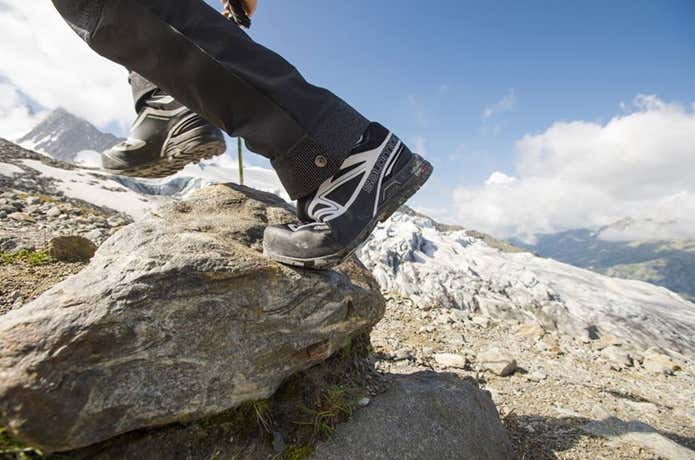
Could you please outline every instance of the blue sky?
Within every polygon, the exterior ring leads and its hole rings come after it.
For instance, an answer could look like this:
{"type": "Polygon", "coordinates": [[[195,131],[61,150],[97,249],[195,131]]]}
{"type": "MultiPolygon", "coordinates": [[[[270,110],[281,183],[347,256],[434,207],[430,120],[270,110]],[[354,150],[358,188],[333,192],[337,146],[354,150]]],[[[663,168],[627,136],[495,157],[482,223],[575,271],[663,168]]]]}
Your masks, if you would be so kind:
{"type": "Polygon", "coordinates": [[[427,191],[431,194],[458,185],[481,184],[495,169],[514,174],[514,142],[525,134],[545,130],[552,122],[575,120],[605,121],[620,111],[620,101],[631,101],[638,93],[655,94],[666,100],[691,101],[695,84],[695,1],[629,1],[595,2],[505,1],[489,2],[449,1],[432,2],[393,0],[375,2],[357,1],[261,0],[250,34],[254,39],[276,51],[298,67],[308,80],[332,90],[372,119],[381,121],[413,144],[415,138],[423,138],[428,157],[435,163],[438,182],[427,191]],[[483,120],[482,112],[505,98],[513,104],[499,104],[499,112],[483,120]]]}

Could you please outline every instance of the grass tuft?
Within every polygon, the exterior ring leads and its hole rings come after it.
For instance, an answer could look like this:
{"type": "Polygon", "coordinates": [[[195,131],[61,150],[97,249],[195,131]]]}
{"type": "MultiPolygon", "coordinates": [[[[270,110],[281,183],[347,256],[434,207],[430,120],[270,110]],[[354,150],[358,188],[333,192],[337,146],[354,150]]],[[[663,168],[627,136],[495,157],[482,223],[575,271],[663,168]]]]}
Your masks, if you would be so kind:
{"type": "Polygon", "coordinates": [[[300,445],[291,445],[286,448],[282,454],[281,459],[284,460],[302,460],[306,459],[310,457],[314,454],[315,450],[314,446],[300,445]]]}
{"type": "Polygon", "coordinates": [[[329,438],[334,432],[337,425],[346,420],[352,415],[354,407],[354,402],[347,397],[347,391],[343,388],[337,385],[332,385],[320,392],[317,402],[313,407],[305,407],[304,412],[309,416],[308,419],[296,421],[294,423],[301,426],[309,427],[311,430],[311,438],[312,442],[329,438]]]}
{"type": "Polygon", "coordinates": [[[0,253],[0,264],[14,264],[22,262],[34,266],[45,265],[55,261],[46,251],[36,251],[24,249],[16,252],[4,252],[0,253]]]}
{"type": "Polygon", "coordinates": [[[5,428],[0,427],[0,460],[42,460],[45,458],[42,452],[36,449],[28,447],[11,437],[5,428]]]}

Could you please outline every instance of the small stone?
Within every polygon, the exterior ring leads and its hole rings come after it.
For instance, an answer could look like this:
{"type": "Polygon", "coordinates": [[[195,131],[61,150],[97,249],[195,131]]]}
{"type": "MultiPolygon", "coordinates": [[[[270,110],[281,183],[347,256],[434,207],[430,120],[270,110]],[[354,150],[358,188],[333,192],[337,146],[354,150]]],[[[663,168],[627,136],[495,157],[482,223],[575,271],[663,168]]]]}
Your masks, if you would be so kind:
{"type": "Polygon", "coordinates": [[[61,214],[61,210],[57,207],[53,207],[47,211],[46,214],[49,217],[56,217],[60,215],[61,214]]]}
{"type": "Polygon", "coordinates": [[[453,368],[464,369],[467,364],[467,359],[463,356],[458,354],[452,353],[438,353],[434,355],[434,360],[439,364],[445,367],[449,367],[453,368]]]}
{"type": "Polygon", "coordinates": [[[276,453],[280,453],[284,451],[286,447],[286,442],[285,444],[284,438],[281,432],[277,431],[273,431],[272,436],[273,434],[273,442],[272,440],[273,449],[276,453]]]}
{"type": "Polygon", "coordinates": [[[29,214],[22,212],[16,212],[9,214],[8,217],[13,220],[19,222],[34,222],[34,219],[29,216],[29,214]]]}
{"type": "Polygon", "coordinates": [[[49,243],[49,254],[54,258],[61,261],[70,262],[85,262],[90,260],[94,255],[96,251],[96,245],[89,240],[79,236],[61,236],[52,239],[49,243]]]}
{"type": "Polygon", "coordinates": [[[102,236],[102,231],[97,229],[95,229],[88,232],[84,235],[84,237],[91,241],[94,241],[98,242],[102,239],[103,235],[102,236]]]}
{"type": "Polygon", "coordinates": [[[526,379],[533,382],[539,382],[547,379],[547,373],[542,369],[537,369],[530,373],[525,375],[526,379]]]}
{"type": "Polygon", "coordinates": [[[613,336],[608,335],[604,336],[601,336],[599,340],[595,343],[596,349],[600,351],[604,349],[612,346],[616,347],[622,345],[622,341],[613,336]]]}
{"type": "Polygon", "coordinates": [[[402,348],[400,349],[395,351],[392,355],[392,360],[396,361],[400,361],[409,359],[413,356],[410,350],[406,348],[402,348]]]}
{"type": "Polygon", "coordinates": [[[546,330],[538,323],[526,323],[518,326],[515,330],[516,335],[524,337],[528,337],[534,339],[540,339],[546,334],[546,330]]]}
{"type": "Polygon", "coordinates": [[[365,407],[369,405],[371,401],[369,397],[363,397],[357,401],[357,405],[360,407],[365,407]]]}
{"type": "Polygon", "coordinates": [[[454,309],[450,311],[450,315],[452,319],[456,322],[462,323],[466,321],[468,319],[468,315],[464,311],[456,309],[454,309]]]}
{"type": "Polygon", "coordinates": [[[517,364],[516,360],[507,354],[502,352],[497,348],[493,348],[478,354],[478,361],[482,368],[502,377],[512,375],[517,369],[517,364]]]}
{"type": "Polygon", "coordinates": [[[483,328],[488,328],[490,325],[490,319],[488,316],[476,315],[471,318],[472,323],[477,325],[483,328]]]}
{"type": "Polygon", "coordinates": [[[680,370],[680,366],[674,362],[670,357],[654,348],[651,348],[644,353],[643,367],[648,371],[656,374],[673,375],[675,371],[680,370]]]}
{"type": "Polygon", "coordinates": [[[619,346],[612,345],[603,349],[601,352],[601,356],[608,361],[612,369],[617,370],[621,370],[625,368],[633,366],[633,360],[629,353],[626,350],[619,346]]]}
{"type": "Polygon", "coordinates": [[[420,333],[431,333],[435,331],[436,329],[435,327],[431,325],[421,327],[418,331],[420,333]]]}
{"type": "Polygon", "coordinates": [[[116,216],[108,217],[107,222],[108,226],[113,227],[119,227],[127,224],[128,222],[122,217],[118,215],[114,215],[116,216]]]}

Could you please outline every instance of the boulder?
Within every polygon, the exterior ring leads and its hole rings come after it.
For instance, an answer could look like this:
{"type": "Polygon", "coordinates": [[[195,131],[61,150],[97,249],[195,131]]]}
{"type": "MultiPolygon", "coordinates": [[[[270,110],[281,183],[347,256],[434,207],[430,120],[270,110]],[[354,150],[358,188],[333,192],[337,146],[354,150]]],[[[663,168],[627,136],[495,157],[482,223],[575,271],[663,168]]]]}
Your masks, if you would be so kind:
{"type": "Polygon", "coordinates": [[[453,353],[438,353],[434,355],[434,359],[439,365],[452,368],[465,369],[468,363],[466,357],[462,355],[453,353]]]}
{"type": "Polygon", "coordinates": [[[95,254],[97,247],[92,241],[80,236],[60,236],[52,239],[49,243],[49,254],[56,260],[67,262],[88,262],[95,254]]]}
{"type": "Polygon", "coordinates": [[[384,394],[374,398],[368,406],[356,412],[350,421],[338,427],[332,439],[318,446],[315,455],[316,460],[367,459],[374,460],[459,459],[476,460],[488,459],[501,460],[514,458],[513,450],[489,393],[451,374],[439,374],[432,372],[421,372],[417,374],[394,376],[394,385],[384,394]]]}
{"type": "Polygon", "coordinates": [[[655,428],[639,420],[624,421],[614,416],[604,407],[598,405],[593,407],[591,416],[596,419],[582,426],[582,430],[592,435],[608,439],[616,443],[648,449],[661,458],[672,460],[691,460],[695,458],[695,452],[679,444],[659,433],[655,428]]]}
{"type": "Polygon", "coordinates": [[[276,196],[242,187],[219,185],[199,191],[186,201],[171,203],[134,224],[127,226],[104,243],[85,270],[57,285],[32,302],[0,318],[0,424],[26,443],[48,452],[68,450],[95,443],[132,430],[212,416],[247,401],[270,397],[286,377],[320,362],[349,342],[356,334],[370,329],[384,315],[384,299],[368,271],[354,258],[332,271],[312,271],[287,267],[268,260],[261,253],[263,229],[268,224],[294,219],[291,208],[276,196]]]}
{"type": "Polygon", "coordinates": [[[518,368],[516,360],[512,356],[505,352],[503,352],[498,348],[495,347],[482,352],[477,357],[478,362],[483,369],[503,377],[513,374],[518,368]]]}

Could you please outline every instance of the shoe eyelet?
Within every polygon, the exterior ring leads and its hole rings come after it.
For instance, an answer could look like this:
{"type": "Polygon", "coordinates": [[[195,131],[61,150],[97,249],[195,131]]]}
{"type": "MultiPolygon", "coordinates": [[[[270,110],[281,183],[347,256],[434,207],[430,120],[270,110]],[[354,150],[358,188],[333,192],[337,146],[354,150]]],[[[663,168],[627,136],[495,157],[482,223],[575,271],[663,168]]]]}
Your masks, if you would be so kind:
{"type": "Polygon", "coordinates": [[[328,163],[328,161],[326,157],[322,155],[319,155],[315,157],[314,162],[317,167],[322,168],[326,167],[328,163]]]}

